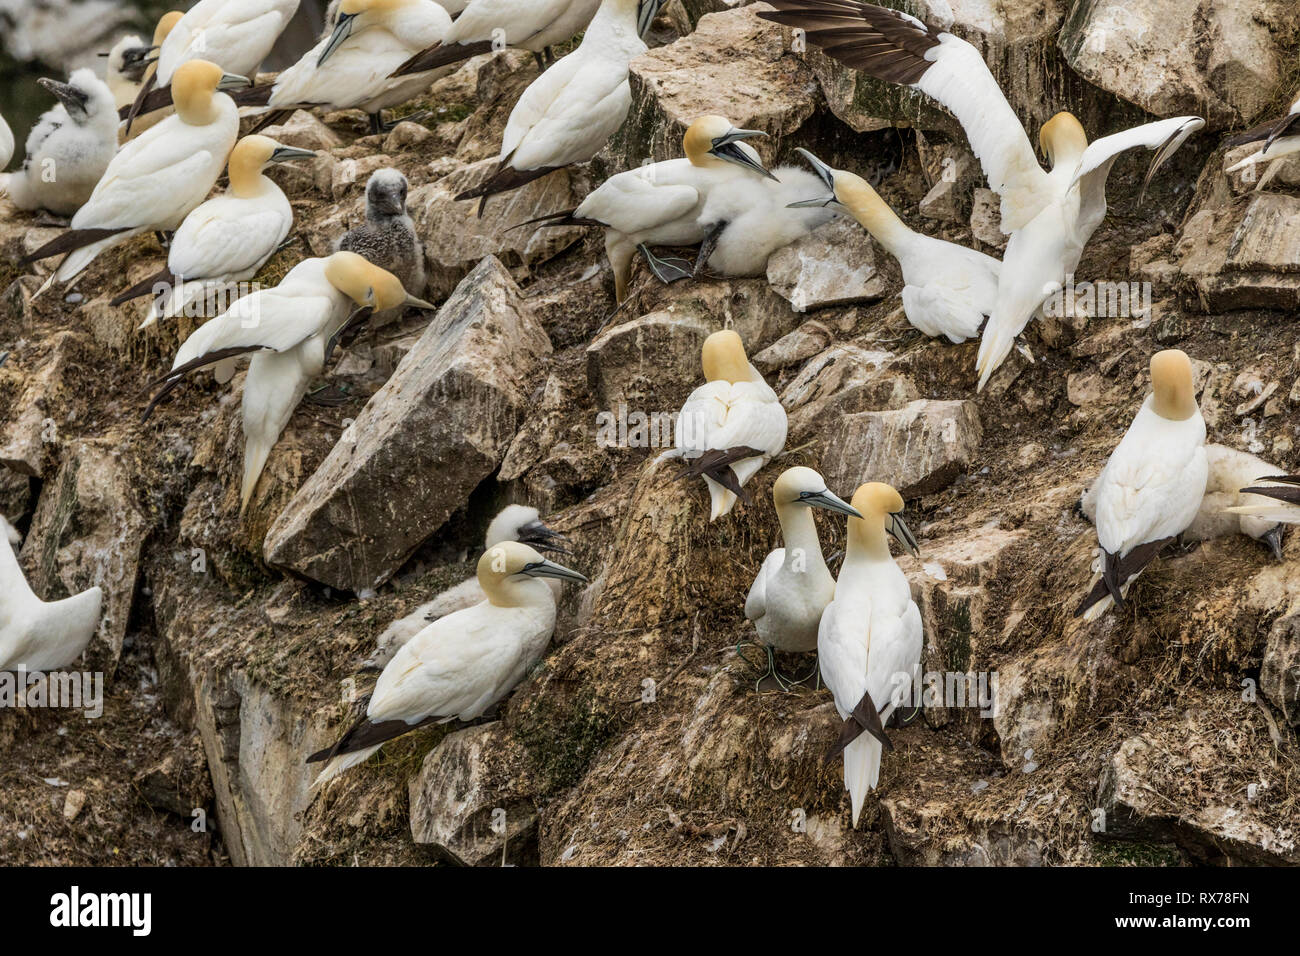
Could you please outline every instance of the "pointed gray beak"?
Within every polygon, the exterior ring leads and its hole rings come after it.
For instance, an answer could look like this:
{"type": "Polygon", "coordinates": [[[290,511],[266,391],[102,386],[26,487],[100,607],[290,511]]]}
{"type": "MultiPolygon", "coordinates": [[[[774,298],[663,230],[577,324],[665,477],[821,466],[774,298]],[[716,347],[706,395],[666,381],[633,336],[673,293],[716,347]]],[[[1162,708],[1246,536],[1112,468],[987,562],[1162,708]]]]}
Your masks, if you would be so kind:
{"type": "Polygon", "coordinates": [[[648,33],[655,18],[666,0],[640,0],[637,17],[637,26],[638,36],[643,37],[648,33]]]}
{"type": "Polygon", "coordinates": [[[803,148],[797,148],[797,152],[801,154],[828,189],[828,194],[820,197],[794,202],[787,204],[787,208],[812,208],[839,205],[834,186],[834,170],[809,151],[803,148]]]}
{"type": "Polygon", "coordinates": [[[582,583],[589,583],[587,578],[580,573],[549,560],[527,564],[521,573],[531,577],[542,577],[582,583]]]}
{"type": "Polygon", "coordinates": [[[744,150],[735,145],[742,140],[758,136],[767,136],[764,131],[733,128],[723,135],[714,139],[709,152],[721,160],[749,169],[768,179],[779,182],[775,176],[744,150]]]}
{"type": "Polygon", "coordinates": [[[439,311],[437,306],[424,300],[407,293],[406,298],[403,305],[434,312],[439,311]]]}
{"type": "Polygon", "coordinates": [[[797,502],[812,507],[817,507],[859,518],[863,517],[859,511],[827,489],[817,493],[801,493],[800,497],[797,502]]]}
{"type": "Polygon", "coordinates": [[[318,57],[317,66],[322,65],[351,34],[354,28],[354,22],[357,15],[340,13],[334,29],[326,46],[318,57]]]}
{"type": "Polygon", "coordinates": [[[1270,549],[1276,560],[1280,562],[1284,560],[1282,546],[1283,524],[1277,524],[1262,536],[1260,540],[1264,542],[1270,549]]]}
{"type": "Polygon", "coordinates": [[[914,537],[900,516],[892,513],[886,526],[887,532],[895,538],[904,549],[915,558],[920,558],[920,552],[919,547],[914,537]]]}
{"type": "Polygon", "coordinates": [[[280,146],[275,149],[272,154],[269,161],[272,163],[280,163],[299,159],[314,158],[317,154],[311,150],[285,146],[280,146]]]}
{"type": "Polygon", "coordinates": [[[54,95],[68,110],[85,111],[87,98],[86,94],[72,85],[44,77],[37,79],[38,84],[54,95]]]}
{"type": "Polygon", "coordinates": [[[565,554],[572,553],[564,546],[570,543],[564,535],[554,531],[539,520],[521,526],[518,530],[518,540],[537,549],[565,554]]]}
{"type": "Polygon", "coordinates": [[[224,73],[217,85],[217,91],[226,91],[245,88],[252,86],[252,81],[247,77],[234,74],[224,73]]]}

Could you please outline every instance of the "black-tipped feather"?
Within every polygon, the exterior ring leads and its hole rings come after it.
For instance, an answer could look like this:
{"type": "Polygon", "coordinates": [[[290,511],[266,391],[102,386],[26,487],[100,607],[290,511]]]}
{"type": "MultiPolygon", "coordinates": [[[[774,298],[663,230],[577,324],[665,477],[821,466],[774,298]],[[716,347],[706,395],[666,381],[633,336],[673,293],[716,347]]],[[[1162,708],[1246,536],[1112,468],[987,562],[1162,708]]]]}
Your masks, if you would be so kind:
{"type": "Polygon", "coordinates": [[[492,41],[487,40],[468,44],[435,45],[416,54],[399,66],[390,76],[396,77],[429,71],[445,65],[456,63],[483,53],[491,52],[493,48],[492,41]]]}
{"type": "Polygon", "coordinates": [[[336,757],[381,744],[411,731],[443,719],[437,716],[430,716],[414,724],[399,720],[385,721],[378,723],[371,723],[368,718],[364,717],[351,727],[332,747],[323,749],[308,756],[305,762],[309,764],[330,760],[336,757]]]}
{"type": "Polygon", "coordinates": [[[576,208],[566,210],[530,219],[510,227],[505,231],[510,231],[532,225],[542,228],[566,226],[607,227],[605,224],[593,219],[573,217],[576,208]]]}
{"type": "Polygon", "coordinates": [[[824,757],[824,763],[828,763],[841,753],[864,732],[869,733],[881,743],[884,750],[889,752],[895,749],[882,724],[878,709],[871,699],[869,693],[865,693],[848,717],[843,722],[839,736],[836,742],[824,757]]]}
{"type": "Polygon", "coordinates": [[[181,382],[184,376],[190,372],[226,359],[253,352],[262,351],[265,347],[258,345],[252,346],[238,346],[214,351],[198,357],[172,370],[148,384],[150,389],[162,384],[164,385],[148,404],[142,414],[141,423],[147,421],[157,404],[181,382]]]}
{"type": "MultiPolygon", "coordinates": [[[[1239,494],[1254,494],[1291,504],[1300,505],[1300,487],[1286,487],[1252,486],[1240,490],[1239,494]]],[[[1284,479],[1267,479],[1280,481],[1284,479]]]]}
{"type": "Polygon", "coordinates": [[[803,30],[808,41],[836,60],[884,81],[911,86],[921,78],[933,63],[924,55],[939,43],[939,33],[918,25],[895,11],[854,0],[768,0],[777,11],[759,11],[760,18],[803,30]]]}
{"type": "MultiPolygon", "coordinates": [[[[141,111],[142,107],[150,92],[154,89],[156,82],[156,67],[141,85],[136,98],[127,109],[126,116],[120,117],[126,120],[125,133],[129,135],[134,120],[141,111]]],[[[170,100],[170,92],[168,95],[170,100]]]]}
{"type": "Polygon", "coordinates": [[[1233,147],[1256,142],[1265,141],[1265,151],[1280,136],[1288,134],[1295,125],[1295,135],[1300,135],[1300,112],[1286,114],[1279,118],[1275,118],[1229,138],[1226,142],[1226,146],[1233,147]]]}
{"type": "Polygon", "coordinates": [[[709,477],[737,496],[742,502],[748,505],[751,501],[749,494],[744,490],[730,465],[749,458],[764,456],[764,451],[747,446],[737,446],[729,449],[717,449],[709,450],[697,457],[684,462],[685,470],[678,476],[679,480],[697,477],[709,477]]]}
{"type": "Polygon", "coordinates": [[[1123,607],[1122,587],[1133,580],[1164,548],[1175,540],[1175,535],[1139,545],[1121,558],[1103,550],[1102,555],[1103,560],[1102,577],[1093,587],[1074,612],[1075,617],[1081,616],[1090,608],[1109,595],[1118,607],[1123,607]]]}
{"type": "Polygon", "coordinates": [[[25,266],[37,261],[57,255],[64,255],[115,235],[128,231],[129,227],[110,228],[71,229],[59,235],[28,255],[19,260],[18,265],[25,266]]]}
{"type": "Polygon", "coordinates": [[[125,290],[111,300],[110,305],[117,306],[134,299],[151,293],[159,283],[171,286],[176,286],[176,277],[166,265],[159,271],[125,290]]]}
{"type": "Polygon", "coordinates": [[[173,104],[172,93],[170,86],[162,88],[154,88],[150,90],[143,96],[137,95],[136,100],[119,110],[119,118],[128,121],[127,133],[130,125],[139,116],[165,108],[173,104]]]}
{"type": "Polygon", "coordinates": [[[518,170],[504,164],[484,182],[455,196],[458,201],[479,198],[480,202],[477,213],[478,217],[482,217],[488,197],[521,187],[562,167],[542,167],[531,170],[518,170]]]}

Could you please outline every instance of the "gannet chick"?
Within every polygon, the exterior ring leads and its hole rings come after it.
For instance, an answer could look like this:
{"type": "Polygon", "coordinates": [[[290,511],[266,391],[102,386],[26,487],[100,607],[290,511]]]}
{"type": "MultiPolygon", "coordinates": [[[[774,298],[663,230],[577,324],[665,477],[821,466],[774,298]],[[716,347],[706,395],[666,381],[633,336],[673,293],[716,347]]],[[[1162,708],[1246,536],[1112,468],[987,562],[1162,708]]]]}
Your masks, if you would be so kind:
{"type": "Polygon", "coordinates": [[[348,730],[333,747],[311,754],[306,763],[328,761],[313,785],[318,786],[365,760],[386,741],[429,723],[476,719],[506,696],[540,660],[555,628],[556,604],[553,592],[539,578],[586,583],[586,576],[548,560],[528,545],[509,541],[492,546],[478,561],[477,578],[487,599],[429,624],[399,650],[380,675],[367,707],[366,716],[348,730]]]}
{"type": "MultiPolygon", "coordinates": [[[[124,141],[144,131],[175,111],[167,107],[172,103],[170,88],[159,92],[155,91],[158,56],[148,58],[132,101],[125,105],[119,104],[119,118],[126,121],[121,127],[120,138],[124,141]],[[157,102],[157,110],[145,104],[150,97],[151,90],[157,102]],[[147,116],[138,115],[142,109],[152,112],[147,116]]],[[[159,50],[185,14],[181,11],[173,10],[163,14],[156,24],[152,39],[151,52],[159,50]]]]}
{"type": "Polygon", "coordinates": [[[15,146],[14,136],[4,117],[0,114],[0,171],[8,165],[12,158],[15,146]]]}
{"type": "Polygon", "coordinates": [[[1101,553],[1101,571],[1094,576],[1092,588],[1074,614],[1094,621],[1113,604],[1122,604],[1130,583],[1161,550],[1189,527],[1200,509],[1209,476],[1205,444],[1206,427],[1195,399],[1192,368],[1187,355],[1178,349],[1158,352],[1151,359],[1152,394],[1148,395],[1099,477],[1096,488],[1096,526],[1101,553]]]}
{"type": "Polygon", "coordinates": [[[517,188],[557,169],[592,159],[623,123],[632,102],[627,70],[632,59],[649,49],[640,37],[648,30],[664,0],[602,0],[577,49],[562,58],[529,85],[512,111],[504,132],[497,169],[485,182],[456,196],[458,200],[480,199],[480,217],[490,196],[517,188]]]}
{"type": "MultiPolygon", "coordinates": [[[[377,640],[375,653],[362,665],[362,669],[383,668],[400,648],[432,621],[480,603],[486,596],[476,576],[467,579],[439,594],[407,615],[391,623],[377,640]]],[[[563,536],[549,529],[541,520],[537,508],[514,504],[503,509],[490,524],[486,533],[485,550],[506,541],[519,541],[541,551],[568,553],[561,543],[567,543],[563,536]]],[[[555,599],[559,601],[561,584],[553,579],[547,582],[555,592],[555,599]]]]}
{"type": "Polygon", "coordinates": [[[934,30],[910,15],[855,0],[771,0],[776,12],[760,12],[759,17],[806,30],[808,41],[823,48],[829,56],[879,79],[912,87],[936,99],[959,119],[992,189],[1001,196],[1001,227],[1010,237],[1002,260],[996,301],[982,337],[977,362],[979,391],[1005,359],[1024,327],[1075,270],[1088,240],[1106,214],[1105,184],[1113,161],[1124,151],[1139,146],[1157,151],[1143,183],[1143,193],[1157,170],[1191,134],[1206,125],[1200,117],[1182,116],[1150,123],[1099,139],[1090,145],[1080,122],[1069,113],[1058,113],[1041,128],[1039,140],[1053,167],[1049,173],[1040,168],[1029,140],[978,49],[953,34],[934,30]]]}
{"type": "Polygon", "coordinates": [[[84,652],[99,623],[102,600],[102,590],[96,586],[63,600],[44,602],[32,592],[24,576],[15,552],[17,534],[4,518],[0,518],[4,533],[0,542],[0,671],[46,671],[62,669],[73,663],[84,652]]]}
{"type": "MultiPolygon", "coordinates": [[[[397,276],[404,288],[415,294],[422,294],[425,284],[424,250],[406,206],[408,180],[399,170],[389,168],[375,171],[367,181],[365,223],[352,229],[339,239],[335,248],[358,253],[374,264],[397,276]]],[[[396,313],[372,316],[371,323],[377,327],[396,317],[396,313]]]]}
{"type": "Polygon", "coordinates": [[[984,320],[992,311],[996,300],[1001,263],[997,259],[954,243],[917,233],[908,227],[866,181],[851,172],[831,168],[805,149],[799,149],[829,190],[829,195],[794,204],[798,206],[834,204],[845,208],[882,247],[899,261],[905,283],[901,294],[904,311],[911,325],[929,337],[944,336],[955,344],[977,336],[984,320]]]}
{"type": "Polygon", "coordinates": [[[420,52],[398,68],[394,75],[406,75],[460,62],[471,57],[507,46],[529,50],[537,57],[540,67],[546,67],[541,54],[553,45],[568,40],[585,29],[594,15],[601,0],[474,0],[467,4],[442,41],[420,52]]]}
{"type": "Polygon", "coordinates": [[[684,403],[677,420],[675,434],[676,453],[688,466],[683,478],[703,476],[711,495],[710,522],[731,512],[738,497],[748,497],[742,488],[757,471],[783,449],[788,428],[787,415],[777,396],[747,358],[741,337],[733,330],[721,330],[708,336],[702,346],[702,362],[706,384],[695,389],[684,403]]]}
{"type": "Polygon", "coordinates": [[[826,566],[811,508],[821,508],[859,518],[864,516],[828,489],[824,478],[811,468],[799,466],[785,470],[773,485],[772,494],[784,546],[771,551],[764,560],[747,596],[744,608],[745,617],[754,623],[759,640],[766,649],[768,666],[756,684],[756,691],[769,674],[784,691],[790,685],[776,672],[774,650],[802,653],[816,651],[819,625],[823,611],[835,595],[835,580],[826,566]]]}
{"type": "Polygon", "coordinates": [[[690,274],[684,266],[673,267],[676,260],[658,258],[650,247],[655,245],[674,246],[696,245],[704,241],[708,231],[699,221],[709,191],[734,179],[756,180],[772,176],[763,166],[759,155],[742,140],[766,134],[757,130],[738,129],[723,116],[705,115],[692,122],[682,139],[685,158],[652,163],[615,174],[590,193],[578,207],[521,224],[560,225],[596,225],[605,227],[605,251],[614,275],[616,301],[626,300],[634,253],[641,251],[654,275],[666,283],[690,274]]]}
{"type": "Polygon", "coordinates": [[[0,191],[7,190],[15,207],[26,210],[44,209],[61,216],[71,216],[88,200],[117,150],[117,115],[111,91],[89,68],[80,68],[71,74],[66,84],[42,77],[37,82],[59,99],[59,103],[41,115],[28,137],[23,166],[0,183],[0,191]]]}
{"type": "Polygon", "coordinates": [[[245,453],[241,495],[241,513],[245,510],[271,450],[313,378],[320,376],[337,340],[347,324],[360,316],[354,309],[380,311],[408,304],[430,310],[435,307],[406,293],[396,278],[352,252],[337,252],[327,258],[308,258],[294,267],[277,286],[240,298],[225,312],[204,324],[188,337],[178,351],[171,370],[152,384],[162,386],[145,410],[144,417],[191,371],[248,354],[252,354],[242,396],[242,420],[245,439],[245,453]]]}
{"type": "Polygon", "coordinates": [[[105,71],[105,82],[114,96],[115,108],[129,107],[138,93],[144,74],[148,68],[155,48],[144,44],[138,36],[128,35],[118,40],[108,53],[105,71]]]}
{"type": "Polygon", "coordinates": [[[1258,180],[1256,190],[1262,189],[1280,167],[1275,161],[1300,151],[1300,98],[1297,98],[1285,115],[1265,122],[1247,131],[1230,138],[1227,142],[1229,147],[1261,142],[1264,146],[1224,171],[1231,173],[1262,162],[1270,163],[1268,170],[1258,180]]]}
{"type": "Polygon", "coordinates": [[[222,72],[218,66],[203,60],[190,60],[179,68],[172,83],[178,111],[119,148],[86,203],[74,214],[70,229],[22,260],[19,265],[60,254],[66,255],[44,286],[74,279],[103,251],[148,230],[174,231],[189,213],[206,198],[226,162],[239,130],[236,104],[222,91],[247,85],[247,79],[222,72]]]}
{"type": "Polygon", "coordinates": [[[262,172],[271,164],[316,156],[311,150],[285,146],[265,136],[249,135],[238,141],[228,160],[229,188],[225,193],[204,202],[187,215],[171,241],[167,266],[113,298],[113,306],[150,293],[157,294],[140,329],[148,328],[160,318],[181,315],[192,303],[206,303],[212,296],[232,290],[238,282],[252,278],[275,252],[290,230],[294,215],[284,192],[262,172]]]}
{"type": "Polygon", "coordinates": [[[848,519],[848,546],[832,599],[821,618],[817,639],[818,660],[823,681],[832,692],[837,713],[844,722],[837,742],[826,756],[827,762],[843,752],[844,784],[851,797],[852,825],[856,827],[867,791],[877,788],[883,749],[895,749],[883,727],[899,704],[910,700],[919,675],[924,633],[919,610],[911,595],[909,584],[890,554],[889,536],[893,536],[908,553],[919,558],[917,543],[900,516],[905,505],[899,493],[887,484],[867,483],[855,492],[851,504],[864,517],[848,519]]]}

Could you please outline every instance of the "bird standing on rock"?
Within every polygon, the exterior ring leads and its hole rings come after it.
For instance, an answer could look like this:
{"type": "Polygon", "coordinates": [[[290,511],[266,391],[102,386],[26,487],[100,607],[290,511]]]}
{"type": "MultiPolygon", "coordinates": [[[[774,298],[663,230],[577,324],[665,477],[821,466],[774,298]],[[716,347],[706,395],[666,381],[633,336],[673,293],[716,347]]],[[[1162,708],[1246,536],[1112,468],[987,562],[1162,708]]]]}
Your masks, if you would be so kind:
{"type": "MultiPolygon", "coordinates": [[[[368,261],[397,276],[405,289],[417,295],[423,292],[426,280],[424,250],[406,206],[408,182],[405,176],[397,169],[381,169],[373,173],[367,182],[365,223],[350,230],[337,241],[336,250],[352,251],[365,257],[368,261]]],[[[394,313],[371,316],[371,325],[378,327],[398,316],[394,313]]]]}

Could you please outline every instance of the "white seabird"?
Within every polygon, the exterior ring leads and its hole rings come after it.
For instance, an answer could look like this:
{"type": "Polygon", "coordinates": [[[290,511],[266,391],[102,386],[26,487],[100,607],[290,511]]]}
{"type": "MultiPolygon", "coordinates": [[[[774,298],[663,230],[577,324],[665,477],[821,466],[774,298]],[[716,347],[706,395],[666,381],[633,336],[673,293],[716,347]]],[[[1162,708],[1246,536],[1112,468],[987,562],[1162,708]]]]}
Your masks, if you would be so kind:
{"type": "Polygon", "coordinates": [[[1300,151],[1300,98],[1297,98],[1285,115],[1268,121],[1229,139],[1227,143],[1229,147],[1263,142],[1262,147],[1225,170],[1229,174],[1260,163],[1270,163],[1268,170],[1259,179],[1255,189],[1262,189],[1280,167],[1275,161],[1300,151]]]}
{"type": "Polygon", "coordinates": [[[746,496],[743,487],[755,473],[783,449],[788,428],[787,415],[777,396],[747,358],[741,337],[733,330],[721,330],[708,336],[702,346],[702,362],[706,383],[693,391],[680,410],[675,429],[675,452],[688,466],[683,478],[704,476],[711,498],[710,522],[729,513],[739,497],[746,496]]]}
{"type": "MultiPolygon", "coordinates": [[[[487,597],[475,575],[442,592],[407,615],[391,623],[376,640],[376,652],[362,665],[362,669],[382,668],[402,646],[431,622],[479,603],[487,597]]],[[[486,533],[485,550],[507,541],[517,541],[541,551],[569,552],[561,545],[565,539],[542,523],[537,508],[514,504],[506,506],[490,523],[486,533]]],[[[558,580],[549,580],[558,602],[561,586],[558,580]]]]}
{"type": "Polygon", "coordinates": [[[104,80],[113,95],[116,108],[129,107],[137,95],[145,73],[152,63],[150,55],[156,48],[144,44],[138,36],[126,35],[119,39],[107,54],[99,54],[107,57],[104,80]]]}
{"type": "Polygon", "coordinates": [[[555,170],[592,159],[624,122],[632,101],[628,78],[630,61],[648,49],[642,38],[665,0],[603,0],[577,48],[535,79],[520,97],[509,118],[503,136],[497,169],[483,183],[456,196],[458,200],[480,199],[480,216],[489,197],[522,186],[555,170]]]}
{"type": "MultiPolygon", "coordinates": [[[[125,121],[121,126],[119,138],[124,141],[150,128],[167,116],[173,114],[171,92],[168,87],[160,92],[155,90],[158,57],[154,55],[146,59],[144,69],[131,101],[125,104],[118,103],[118,117],[125,121]],[[150,116],[139,116],[141,109],[150,110],[150,116]],[[146,98],[154,100],[154,106],[146,105],[146,98]]],[[[182,11],[174,10],[162,14],[155,26],[150,53],[158,51],[184,15],[182,11]]]]}
{"type": "Polygon", "coordinates": [[[829,490],[823,477],[810,467],[796,466],[784,471],[773,485],[772,494],[784,546],[771,551],[764,560],[749,590],[744,607],[745,618],[753,622],[760,642],[766,649],[768,665],[755,687],[771,674],[782,689],[787,689],[787,684],[776,671],[773,651],[804,653],[816,651],[819,624],[823,612],[835,595],[835,580],[826,565],[811,508],[820,508],[859,518],[864,516],[829,490]]]}
{"type": "Polygon", "coordinates": [[[503,542],[487,550],[477,564],[477,579],[486,596],[484,601],[430,623],[400,649],[381,674],[370,697],[365,717],[348,730],[334,746],[310,755],[307,763],[327,761],[313,785],[317,787],[370,757],[386,741],[429,723],[476,719],[506,696],[540,660],[555,628],[556,604],[554,592],[539,579],[546,578],[586,583],[586,576],[548,560],[532,548],[518,542],[503,542]]]}
{"type": "Polygon", "coordinates": [[[1096,527],[1100,550],[1100,570],[1094,576],[1091,589],[1074,613],[1095,621],[1114,604],[1121,604],[1130,584],[1150,561],[1191,525],[1201,507],[1209,477],[1205,443],[1206,427],[1195,399],[1192,367],[1187,355],[1178,349],[1157,352],[1150,361],[1152,389],[1096,482],[1096,527]]]}
{"type": "Polygon", "coordinates": [[[225,165],[236,140],[239,120],[234,102],[222,91],[247,85],[247,79],[222,72],[220,68],[204,60],[190,60],[179,68],[172,82],[178,111],[119,148],[87,202],[72,217],[71,228],[22,260],[19,265],[63,253],[64,259],[42,288],[74,279],[102,251],[149,230],[174,231],[189,213],[205,199],[225,165]]]}
{"type": "Polygon", "coordinates": [[[992,312],[996,300],[1001,263],[995,258],[957,244],[915,232],[900,219],[869,183],[853,173],[831,168],[805,149],[799,149],[830,191],[829,195],[795,204],[800,206],[835,204],[844,207],[871,236],[899,262],[905,283],[901,294],[904,312],[911,325],[930,337],[944,336],[955,344],[976,337],[985,318],[992,312]]]}
{"type": "Polygon", "coordinates": [[[906,578],[890,554],[889,536],[893,536],[914,557],[920,556],[915,540],[899,515],[905,506],[900,494],[886,483],[867,483],[857,489],[851,503],[864,517],[849,519],[847,549],[832,600],[821,617],[817,640],[818,660],[823,681],[832,692],[836,709],[843,723],[837,743],[825,756],[828,761],[843,752],[844,784],[851,797],[852,825],[856,827],[867,792],[877,787],[883,750],[894,748],[883,727],[900,703],[910,701],[919,676],[924,633],[920,614],[906,578]]]}
{"type": "Polygon", "coordinates": [[[241,406],[245,446],[240,513],[246,508],[271,450],[313,378],[321,374],[337,340],[347,324],[360,316],[354,309],[379,311],[407,304],[431,310],[435,307],[408,294],[395,277],[351,252],[337,252],[326,258],[309,258],[296,265],[277,286],[240,298],[225,312],[196,329],[179,348],[171,370],[152,384],[162,386],[143,413],[146,420],[158,402],[181,382],[188,372],[251,353],[241,406]]]}
{"type": "Polygon", "coordinates": [[[252,278],[278,249],[292,227],[293,212],[283,191],[262,172],[271,164],[316,156],[311,150],[285,146],[265,136],[249,135],[238,141],[228,160],[229,188],[225,193],[204,202],[187,215],[173,237],[165,267],[117,296],[110,303],[115,306],[145,294],[156,293],[148,315],[139,328],[151,327],[159,318],[181,315],[193,303],[204,303],[214,295],[232,290],[238,282],[252,278]]]}
{"type": "Polygon", "coordinates": [[[10,162],[14,153],[15,143],[13,132],[1,114],[0,116],[0,170],[4,169],[10,162]]]}
{"type": "MultiPolygon", "coordinates": [[[[407,209],[408,180],[396,169],[386,168],[374,171],[367,182],[365,222],[344,234],[335,245],[335,249],[356,252],[374,264],[394,274],[408,291],[418,295],[423,293],[426,282],[424,248],[407,209]]],[[[372,316],[371,323],[377,327],[396,317],[396,313],[372,316]]]]}

